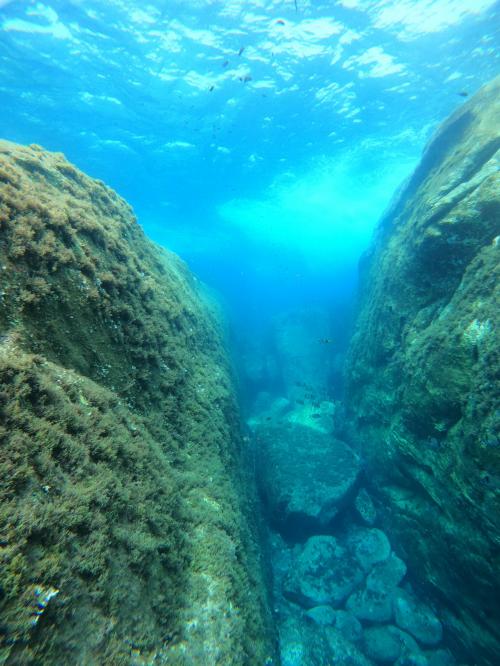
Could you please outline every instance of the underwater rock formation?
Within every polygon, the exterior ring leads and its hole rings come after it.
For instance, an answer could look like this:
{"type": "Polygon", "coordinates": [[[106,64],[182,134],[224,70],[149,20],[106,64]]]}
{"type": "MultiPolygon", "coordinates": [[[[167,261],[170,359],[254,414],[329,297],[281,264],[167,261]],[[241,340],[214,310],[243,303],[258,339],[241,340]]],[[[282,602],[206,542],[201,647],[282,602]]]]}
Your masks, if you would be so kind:
{"type": "Polygon", "coordinates": [[[442,623],[431,608],[420,599],[406,576],[407,566],[393,551],[386,534],[377,528],[366,528],[347,520],[335,530],[335,536],[327,535],[312,536],[303,544],[297,544],[288,550],[277,540],[274,545],[281,547],[278,556],[273,561],[276,589],[275,599],[282,663],[291,665],[317,666],[321,664],[337,664],[374,666],[379,663],[400,666],[457,666],[453,654],[442,644],[442,623]]]}
{"type": "Polygon", "coordinates": [[[500,548],[500,349],[499,344],[500,258],[500,79],[495,80],[462,106],[438,129],[413,176],[380,224],[372,248],[361,267],[361,303],[346,373],[346,425],[339,433],[361,448],[381,522],[408,565],[410,575],[427,586],[427,592],[441,603],[447,640],[455,641],[458,653],[475,663],[497,665],[500,646],[500,548]]]}
{"type": "Polygon", "coordinates": [[[57,154],[4,142],[0,143],[0,578],[0,661],[4,664],[52,666],[56,664],[262,664],[274,654],[265,591],[257,558],[257,541],[249,515],[255,509],[248,479],[242,477],[243,450],[229,369],[215,309],[204,300],[200,287],[177,258],[148,242],[127,204],[101,182],[90,179],[57,154]]]}
{"type": "Polygon", "coordinates": [[[345,443],[311,427],[289,421],[284,424],[263,425],[256,430],[258,448],[258,477],[261,491],[271,524],[290,540],[299,540],[313,533],[327,530],[331,522],[348,503],[354,494],[356,482],[361,470],[359,456],[345,443]]]}
{"type": "Polygon", "coordinates": [[[349,557],[345,548],[332,536],[314,536],[309,539],[296,559],[294,566],[290,571],[284,585],[284,596],[307,609],[327,605],[334,607],[338,607],[363,579],[363,572],[359,563],[354,557],[349,557]]]}

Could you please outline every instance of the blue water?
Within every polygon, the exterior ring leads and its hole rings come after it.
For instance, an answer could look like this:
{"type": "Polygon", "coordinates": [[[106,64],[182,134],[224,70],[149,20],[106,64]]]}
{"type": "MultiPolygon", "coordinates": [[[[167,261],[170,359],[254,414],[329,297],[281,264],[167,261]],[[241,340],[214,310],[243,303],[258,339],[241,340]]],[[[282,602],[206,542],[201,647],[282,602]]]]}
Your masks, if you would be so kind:
{"type": "Polygon", "coordinates": [[[204,281],[221,292],[237,326],[259,325],[279,310],[316,302],[336,306],[350,301],[355,287],[357,259],[368,244],[374,225],[400,182],[410,173],[437,124],[459,105],[499,70],[499,2],[488,0],[345,0],[326,2],[307,0],[188,0],[139,2],[130,0],[29,2],[18,0],[0,0],[0,107],[2,111],[2,136],[21,143],[36,143],[63,153],[80,168],[110,185],[131,203],[148,236],[178,252],[204,281]]]}
{"type": "MultiPolygon", "coordinates": [[[[155,0],[55,0],[48,2],[0,0],[0,80],[1,138],[62,152],[81,169],[111,186],[132,205],[148,237],[177,252],[222,301],[233,329],[233,353],[242,383],[242,404],[247,412],[249,427],[281,423],[283,405],[295,404],[286,427],[316,429],[327,439],[331,433],[320,428],[337,409],[342,392],[342,359],[349,340],[360,255],[368,248],[376,223],[398,189],[413,170],[436,127],[482,85],[500,72],[500,2],[493,0],[155,0]],[[300,347],[316,346],[303,355],[310,367],[308,376],[300,376],[300,347]],[[297,364],[282,331],[293,332],[297,364]],[[279,377],[278,362],[288,367],[288,378],[279,377]]],[[[273,533],[270,538],[275,586],[275,609],[283,666],[324,662],[302,661],[304,650],[314,648],[315,636],[293,602],[300,581],[287,581],[303,557],[273,533]],[[281,594],[288,584],[292,603],[281,594]]],[[[363,540],[350,525],[340,539],[363,540]]],[[[446,653],[437,664],[451,664],[446,653]]],[[[428,609],[429,621],[440,623],[428,609]]]]}

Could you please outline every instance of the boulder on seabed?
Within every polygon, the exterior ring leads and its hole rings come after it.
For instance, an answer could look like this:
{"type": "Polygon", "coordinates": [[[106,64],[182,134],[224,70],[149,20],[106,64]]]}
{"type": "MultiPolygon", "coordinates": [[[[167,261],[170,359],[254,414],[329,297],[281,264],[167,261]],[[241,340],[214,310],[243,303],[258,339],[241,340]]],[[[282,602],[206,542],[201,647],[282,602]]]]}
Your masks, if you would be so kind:
{"type": "Polygon", "coordinates": [[[352,557],[347,549],[333,536],[316,536],[309,539],[295,561],[288,575],[285,580],[283,593],[286,598],[306,608],[325,605],[339,606],[363,579],[363,571],[358,562],[352,557]]]}
{"type": "Polygon", "coordinates": [[[348,534],[347,539],[348,546],[353,549],[357,560],[365,572],[370,571],[376,563],[386,561],[391,552],[390,542],[384,532],[379,529],[353,526],[348,534]]]}
{"type": "Polygon", "coordinates": [[[389,557],[384,561],[375,564],[366,581],[366,588],[374,592],[379,592],[395,588],[403,579],[406,574],[407,568],[405,563],[392,552],[389,557]]]}
{"type": "Polygon", "coordinates": [[[321,627],[326,627],[335,625],[335,612],[331,606],[314,606],[314,608],[311,608],[304,613],[305,616],[321,627]]]}
{"type": "Polygon", "coordinates": [[[331,626],[311,626],[311,624],[302,622],[299,618],[291,616],[280,626],[279,633],[281,666],[329,666],[333,664],[337,666],[372,666],[372,662],[365,657],[359,649],[343,636],[341,632],[331,626]]]}
{"type": "Polygon", "coordinates": [[[411,593],[404,590],[397,590],[394,603],[395,619],[398,626],[413,635],[422,645],[431,646],[437,645],[442,640],[442,625],[440,621],[429,607],[414,597],[411,593]]]}
{"type": "Polygon", "coordinates": [[[426,656],[422,653],[418,653],[403,651],[401,656],[399,658],[395,663],[395,666],[428,666],[428,661],[426,656]]]}
{"type": "Polygon", "coordinates": [[[257,429],[256,434],[258,445],[258,472],[259,484],[273,524],[283,535],[298,541],[305,536],[323,531],[337,515],[351,500],[361,468],[359,456],[345,443],[317,430],[295,423],[290,423],[285,427],[271,423],[257,429]]]}
{"type": "Polygon", "coordinates": [[[353,643],[355,643],[361,639],[362,635],[362,626],[358,619],[354,615],[347,611],[343,610],[335,610],[335,627],[342,635],[345,639],[353,643]]]}
{"type": "Polygon", "coordinates": [[[304,615],[311,620],[316,624],[320,626],[331,626],[335,625],[336,619],[336,612],[331,606],[327,605],[319,605],[321,606],[316,606],[306,611],[304,615]]]}
{"type": "Polygon", "coordinates": [[[282,666],[302,666],[305,664],[327,664],[331,654],[330,648],[325,638],[322,634],[320,628],[315,627],[311,628],[308,624],[304,623],[297,617],[291,616],[279,625],[279,635],[280,661],[282,666]]]}
{"type": "Polygon", "coordinates": [[[366,655],[378,663],[393,663],[402,657],[405,659],[410,655],[420,656],[420,650],[416,642],[410,635],[393,625],[383,625],[366,628],[363,634],[363,649],[366,655]]]}
{"type": "Polygon", "coordinates": [[[430,651],[426,653],[429,666],[456,666],[456,661],[450,651],[446,649],[440,649],[436,650],[430,651]]]}
{"type": "Polygon", "coordinates": [[[318,625],[323,627],[332,626],[348,641],[355,643],[361,639],[362,635],[362,625],[356,617],[347,611],[343,610],[334,610],[331,606],[324,605],[317,606],[306,611],[304,615],[318,625]]]}
{"type": "MultiPolygon", "coordinates": [[[[335,663],[335,666],[372,666],[373,662],[365,656],[359,647],[345,637],[341,631],[334,627],[326,627],[323,629],[327,641],[331,650],[331,661],[327,662],[328,666],[335,663]]],[[[305,663],[300,666],[306,666],[305,663]]]]}
{"type": "Polygon", "coordinates": [[[384,533],[377,529],[357,528],[348,536],[348,541],[353,544],[357,559],[366,571],[368,566],[372,567],[366,579],[364,587],[354,592],[347,601],[346,608],[360,620],[375,622],[389,622],[393,616],[393,605],[397,586],[401,581],[406,573],[406,564],[390,551],[390,545],[384,533]]]}
{"type": "Polygon", "coordinates": [[[352,613],[358,620],[380,623],[388,622],[392,620],[393,614],[393,606],[394,590],[387,590],[377,592],[364,588],[353,593],[346,602],[346,609],[352,613]]]}

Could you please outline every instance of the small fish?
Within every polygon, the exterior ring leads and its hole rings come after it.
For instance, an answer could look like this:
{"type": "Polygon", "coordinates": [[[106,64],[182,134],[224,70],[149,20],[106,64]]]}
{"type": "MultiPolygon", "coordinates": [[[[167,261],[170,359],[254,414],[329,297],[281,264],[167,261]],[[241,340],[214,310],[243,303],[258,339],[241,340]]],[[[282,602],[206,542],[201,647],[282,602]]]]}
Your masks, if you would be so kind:
{"type": "Polygon", "coordinates": [[[213,91],[215,86],[213,84],[211,87],[210,85],[209,92],[212,92],[213,91]]]}
{"type": "Polygon", "coordinates": [[[243,46],[239,49],[238,54],[238,56],[241,56],[243,53],[245,49],[245,47],[243,46]]]}
{"type": "Polygon", "coordinates": [[[240,78],[238,79],[244,83],[248,82],[252,80],[252,76],[248,75],[246,75],[242,77],[238,77],[240,78]]]}
{"type": "Polygon", "coordinates": [[[462,91],[458,93],[458,95],[465,98],[468,97],[468,92],[464,91],[462,91]]]}
{"type": "Polygon", "coordinates": [[[222,63],[222,68],[226,68],[229,64],[229,62],[230,61],[226,60],[222,63]]]}
{"type": "Polygon", "coordinates": [[[285,25],[285,21],[282,19],[277,19],[276,22],[277,25],[283,26],[285,25]]]}
{"type": "Polygon", "coordinates": [[[319,413],[313,413],[311,416],[312,418],[317,419],[321,418],[322,415],[319,413]]]}
{"type": "Polygon", "coordinates": [[[319,343],[322,344],[329,344],[333,342],[331,339],[327,338],[321,338],[320,340],[319,338],[319,343]]]}

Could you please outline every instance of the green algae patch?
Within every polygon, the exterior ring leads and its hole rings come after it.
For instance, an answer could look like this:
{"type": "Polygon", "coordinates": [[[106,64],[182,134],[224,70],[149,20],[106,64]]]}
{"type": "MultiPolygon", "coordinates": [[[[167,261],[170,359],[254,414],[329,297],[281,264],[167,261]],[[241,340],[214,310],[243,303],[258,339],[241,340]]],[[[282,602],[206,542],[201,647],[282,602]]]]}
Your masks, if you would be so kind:
{"type": "Polygon", "coordinates": [[[500,640],[500,595],[498,585],[500,522],[500,357],[499,353],[500,253],[500,138],[498,122],[500,107],[500,79],[495,80],[453,114],[436,133],[406,189],[381,223],[369,256],[364,263],[360,309],[347,367],[346,428],[362,450],[388,533],[401,550],[410,570],[446,608],[448,635],[467,660],[496,665],[500,640]]]}
{"type": "Polygon", "coordinates": [[[11,664],[258,664],[274,654],[264,583],[258,561],[258,541],[253,520],[254,495],[242,469],[245,461],[232,382],[217,312],[180,260],[147,240],[127,204],[109,189],[76,170],[62,155],[1,142],[0,155],[0,663],[11,664]]]}
{"type": "Polygon", "coordinates": [[[157,442],[151,437],[140,418],[131,416],[114,394],[71,371],[26,354],[7,339],[0,349],[0,407],[2,414],[0,445],[1,489],[2,629],[14,663],[44,662],[39,653],[41,640],[47,663],[57,663],[57,654],[73,654],[84,663],[92,663],[92,652],[106,644],[110,653],[123,654],[127,649],[123,635],[131,634],[139,648],[149,648],[158,632],[168,633],[182,580],[176,577],[184,548],[176,524],[179,512],[178,483],[157,442]],[[44,607],[39,598],[49,590],[55,592],[44,607]]]}

